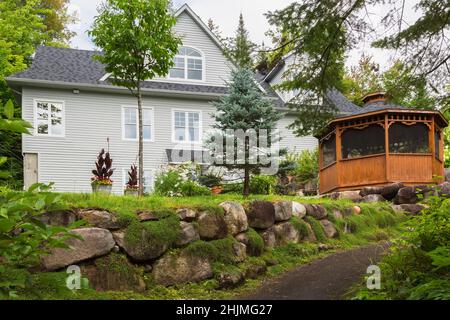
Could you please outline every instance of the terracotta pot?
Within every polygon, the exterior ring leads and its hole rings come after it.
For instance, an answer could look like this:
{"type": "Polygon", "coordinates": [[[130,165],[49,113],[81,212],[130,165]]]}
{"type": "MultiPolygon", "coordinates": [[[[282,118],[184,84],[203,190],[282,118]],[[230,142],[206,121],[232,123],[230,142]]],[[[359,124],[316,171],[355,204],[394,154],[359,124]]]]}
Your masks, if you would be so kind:
{"type": "Polygon", "coordinates": [[[112,185],[106,185],[92,184],[92,189],[94,193],[111,194],[112,189],[112,185]]]}
{"type": "Polygon", "coordinates": [[[211,192],[214,194],[220,194],[223,190],[224,189],[220,186],[215,186],[211,188],[211,192]]]}

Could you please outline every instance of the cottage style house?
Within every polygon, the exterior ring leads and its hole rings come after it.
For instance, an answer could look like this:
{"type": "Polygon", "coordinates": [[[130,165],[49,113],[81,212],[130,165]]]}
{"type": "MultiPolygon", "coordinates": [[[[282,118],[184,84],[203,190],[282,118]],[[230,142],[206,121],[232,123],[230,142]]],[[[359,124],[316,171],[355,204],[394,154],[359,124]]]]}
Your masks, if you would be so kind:
{"type": "MultiPolygon", "coordinates": [[[[102,64],[93,59],[94,51],[47,47],[37,48],[31,68],[7,78],[8,83],[21,99],[23,118],[33,124],[34,130],[31,135],[23,135],[24,173],[25,188],[36,182],[48,183],[53,181],[56,192],[91,192],[91,172],[99,150],[107,147],[107,137],[115,168],[113,193],[122,194],[126,180],[126,173],[132,163],[136,162],[138,149],[137,134],[137,102],[126,88],[118,87],[111,84],[102,64]]],[[[167,76],[144,82],[144,111],[143,115],[144,131],[145,189],[151,190],[155,173],[161,166],[172,162],[168,151],[182,146],[196,150],[202,150],[201,140],[204,134],[213,123],[211,115],[215,110],[213,103],[226,93],[226,83],[234,66],[224,54],[219,41],[188,5],[184,5],[175,14],[177,22],[173,30],[182,38],[182,45],[174,59],[174,65],[167,76]]],[[[278,65],[268,76],[254,76],[260,89],[285,116],[278,124],[282,139],[280,145],[296,152],[317,147],[317,139],[313,137],[296,137],[287,127],[296,116],[283,105],[289,97],[274,90],[273,86],[279,83],[288,63],[278,65]]]]}

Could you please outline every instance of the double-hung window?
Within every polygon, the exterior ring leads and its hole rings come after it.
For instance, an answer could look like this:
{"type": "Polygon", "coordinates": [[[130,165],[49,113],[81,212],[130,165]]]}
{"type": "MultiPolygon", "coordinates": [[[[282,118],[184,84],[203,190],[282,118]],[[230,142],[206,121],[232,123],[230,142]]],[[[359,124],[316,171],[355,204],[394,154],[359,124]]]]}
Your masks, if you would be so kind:
{"type": "Polygon", "coordinates": [[[179,79],[199,81],[203,81],[204,79],[203,73],[204,69],[204,59],[202,55],[199,51],[189,47],[181,47],[178,53],[174,58],[174,63],[173,67],[169,70],[169,78],[175,79],[179,79]]]}
{"type": "MultiPolygon", "coordinates": [[[[138,129],[138,111],[137,107],[123,107],[123,138],[126,140],[137,140],[139,132],[138,129]]],[[[153,110],[149,108],[143,108],[142,112],[143,128],[143,137],[144,141],[154,141],[153,122],[153,110]]]]}
{"type": "Polygon", "coordinates": [[[35,129],[37,135],[42,135],[64,137],[64,102],[44,101],[35,101],[35,129]]]}
{"type": "Polygon", "coordinates": [[[173,118],[174,129],[173,127],[174,141],[177,142],[186,142],[197,143],[201,142],[201,113],[196,111],[187,111],[175,110],[173,113],[174,120],[173,118]]]}

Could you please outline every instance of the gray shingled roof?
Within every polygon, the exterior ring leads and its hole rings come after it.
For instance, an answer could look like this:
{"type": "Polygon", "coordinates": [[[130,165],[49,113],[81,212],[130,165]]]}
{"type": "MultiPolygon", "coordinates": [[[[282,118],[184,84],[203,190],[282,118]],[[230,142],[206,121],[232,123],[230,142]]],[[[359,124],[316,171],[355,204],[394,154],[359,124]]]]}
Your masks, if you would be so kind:
{"type": "MultiPolygon", "coordinates": [[[[110,82],[99,81],[106,73],[103,65],[99,62],[93,59],[94,55],[100,53],[95,51],[41,46],[37,48],[32,65],[27,70],[13,75],[8,78],[54,81],[66,83],[72,83],[98,85],[106,85],[110,82]]],[[[183,92],[199,93],[222,94],[226,93],[226,87],[177,83],[157,81],[148,81],[143,83],[143,88],[158,90],[165,90],[183,92]]],[[[275,91],[265,82],[258,81],[270,97],[277,98],[277,105],[282,104],[281,100],[275,91]]]]}
{"type": "Polygon", "coordinates": [[[375,102],[369,103],[364,106],[357,111],[352,113],[351,115],[358,115],[377,111],[388,110],[397,110],[410,109],[399,105],[392,104],[388,102],[378,101],[375,102]]]}
{"type": "Polygon", "coordinates": [[[332,104],[338,109],[340,116],[347,116],[361,111],[362,108],[351,102],[345,97],[342,93],[335,89],[334,89],[327,91],[325,98],[327,102],[332,104]]]}

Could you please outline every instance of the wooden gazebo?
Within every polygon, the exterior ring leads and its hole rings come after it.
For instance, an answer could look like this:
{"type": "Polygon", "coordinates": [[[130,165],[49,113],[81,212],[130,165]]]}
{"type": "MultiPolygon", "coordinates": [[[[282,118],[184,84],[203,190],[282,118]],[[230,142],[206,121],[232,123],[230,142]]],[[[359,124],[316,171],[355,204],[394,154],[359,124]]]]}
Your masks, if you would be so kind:
{"type": "Polygon", "coordinates": [[[444,176],[443,141],[443,135],[442,130],[449,124],[439,111],[432,111],[409,109],[387,103],[382,92],[365,96],[365,105],[361,110],[349,115],[336,118],[329,123],[323,135],[319,136],[319,193],[327,193],[336,191],[357,190],[367,186],[384,185],[395,182],[402,182],[406,185],[414,185],[436,183],[444,176]]]}

